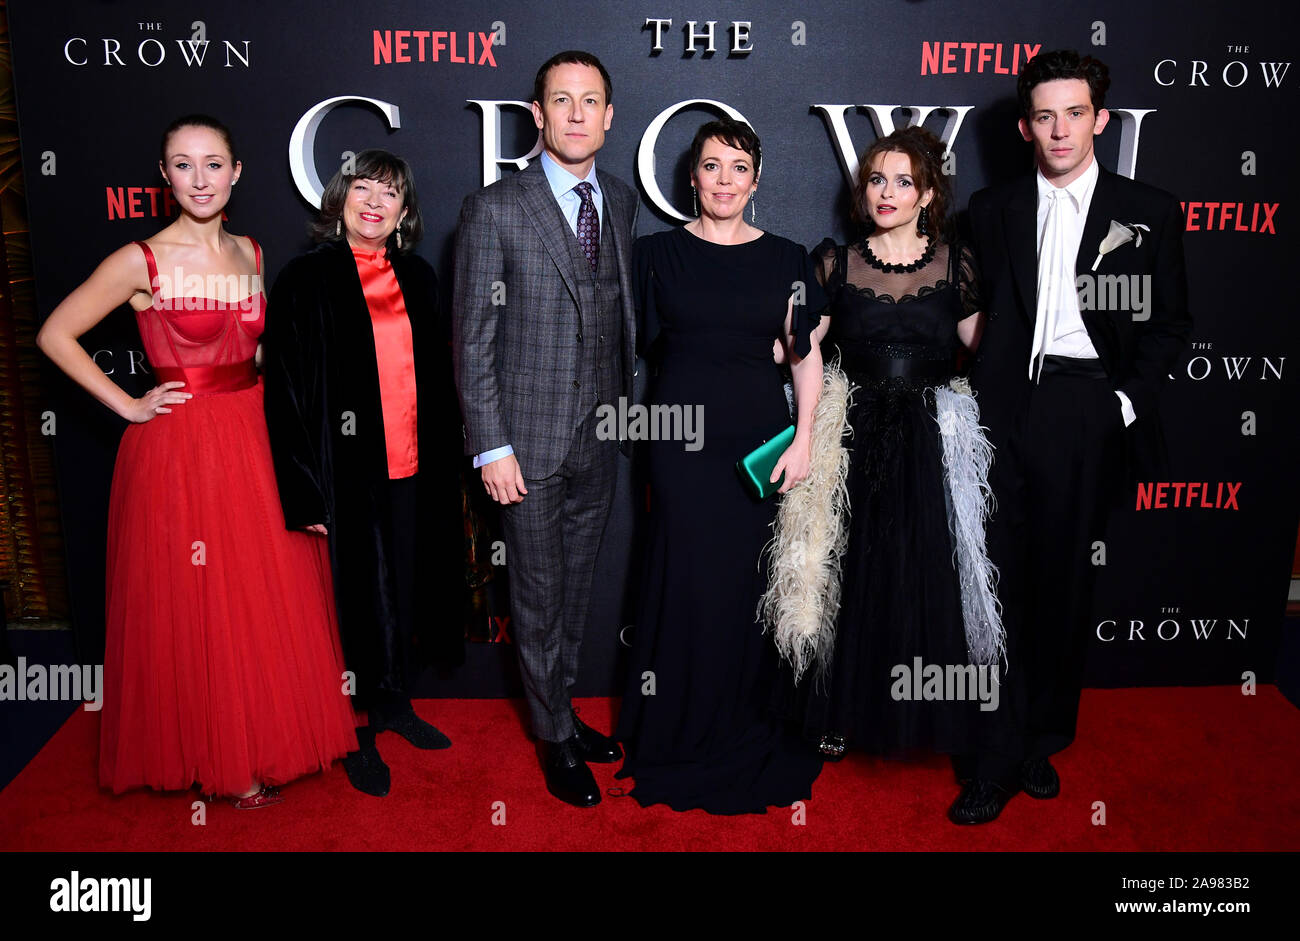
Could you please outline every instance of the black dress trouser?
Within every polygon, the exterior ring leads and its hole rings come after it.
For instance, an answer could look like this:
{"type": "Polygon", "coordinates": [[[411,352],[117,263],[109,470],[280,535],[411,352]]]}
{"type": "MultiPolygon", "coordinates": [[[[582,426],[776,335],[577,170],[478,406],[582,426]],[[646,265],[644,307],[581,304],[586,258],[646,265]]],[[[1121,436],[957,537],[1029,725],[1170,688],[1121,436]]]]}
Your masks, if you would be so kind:
{"type": "MultiPolygon", "coordinates": [[[[392,536],[390,570],[394,594],[395,624],[383,636],[390,649],[384,651],[384,659],[394,667],[388,672],[401,680],[400,689],[387,684],[373,691],[369,717],[372,724],[411,710],[409,687],[414,678],[412,666],[415,613],[415,591],[417,546],[418,474],[409,477],[389,480],[392,536]]],[[[374,731],[367,726],[358,730],[361,747],[373,743],[374,731]]]]}
{"type": "Polygon", "coordinates": [[[995,456],[994,490],[998,503],[989,531],[990,556],[999,568],[999,590],[1007,636],[1007,660],[1004,664],[999,709],[983,715],[980,754],[953,759],[959,775],[987,778],[1009,786],[1018,783],[1020,765],[1025,758],[1046,757],[1067,747],[1074,739],[1091,618],[1091,602],[1109,514],[1121,491],[1125,464],[1125,433],[1120,401],[1098,361],[1048,356],[1039,381],[1031,386],[1025,407],[1004,447],[995,456]]]}

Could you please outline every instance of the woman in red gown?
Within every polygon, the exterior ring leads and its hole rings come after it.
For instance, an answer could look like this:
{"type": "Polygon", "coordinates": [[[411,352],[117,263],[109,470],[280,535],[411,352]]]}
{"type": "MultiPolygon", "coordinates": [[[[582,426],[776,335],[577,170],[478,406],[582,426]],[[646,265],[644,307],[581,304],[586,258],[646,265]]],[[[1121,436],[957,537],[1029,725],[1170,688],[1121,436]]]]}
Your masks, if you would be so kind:
{"type": "Polygon", "coordinates": [[[227,128],[208,116],[196,115],[176,120],[163,135],[161,169],[181,210],[180,218],[150,239],[121,247],[52,312],[36,341],[61,369],[109,408],[132,422],[121,440],[113,478],[108,524],[105,692],[101,721],[100,782],[117,793],[140,786],[172,791],[198,784],[204,793],[227,796],[242,810],[282,800],[274,786],[323,768],[356,747],[355,717],[343,683],[327,546],[322,537],[283,529],[263,410],[263,386],[254,361],[264,324],[263,261],[256,241],[224,232],[221,215],[241,171],[227,128]],[[77,339],[124,302],[133,306],[147,356],[160,385],[134,400],[97,367],[77,339]]]}

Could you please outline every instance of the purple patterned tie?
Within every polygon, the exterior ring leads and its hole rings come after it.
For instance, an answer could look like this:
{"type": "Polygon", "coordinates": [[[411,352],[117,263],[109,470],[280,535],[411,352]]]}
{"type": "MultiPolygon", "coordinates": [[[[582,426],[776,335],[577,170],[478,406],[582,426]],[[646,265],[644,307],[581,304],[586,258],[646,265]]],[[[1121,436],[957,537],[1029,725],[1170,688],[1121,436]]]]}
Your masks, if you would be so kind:
{"type": "Polygon", "coordinates": [[[597,270],[599,253],[599,221],[592,196],[593,186],[588,182],[582,181],[573,188],[579,195],[581,203],[577,224],[577,236],[583,251],[593,273],[597,270]]]}

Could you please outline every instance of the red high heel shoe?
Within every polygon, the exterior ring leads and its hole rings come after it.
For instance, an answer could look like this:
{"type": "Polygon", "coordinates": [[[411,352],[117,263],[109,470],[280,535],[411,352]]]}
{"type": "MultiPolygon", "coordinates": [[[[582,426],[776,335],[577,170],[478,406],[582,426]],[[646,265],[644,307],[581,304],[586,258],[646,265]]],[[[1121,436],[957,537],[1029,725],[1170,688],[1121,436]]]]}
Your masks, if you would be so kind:
{"type": "Polygon", "coordinates": [[[278,789],[269,785],[263,785],[257,794],[241,798],[230,798],[232,806],[240,810],[257,809],[277,804],[283,801],[284,797],[278,789]]]}

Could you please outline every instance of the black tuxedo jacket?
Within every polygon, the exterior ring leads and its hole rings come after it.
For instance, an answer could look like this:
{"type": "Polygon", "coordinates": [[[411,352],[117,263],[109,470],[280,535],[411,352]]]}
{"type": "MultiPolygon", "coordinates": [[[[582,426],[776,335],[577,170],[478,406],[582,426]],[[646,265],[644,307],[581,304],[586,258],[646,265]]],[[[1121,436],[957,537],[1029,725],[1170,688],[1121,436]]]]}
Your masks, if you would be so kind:
{"type": "MultiPolygon", "coordinates": [[[[1164,441],[1157,410],[1159,390],[1186,345],[1191,327],[1182,241],[1183,219],[1178,201],[1169,193],[1100,168],[1076,259],[1076,275],[1089,276],[1079,292],[1082,319],[1113,388],[1128,395],[1137,417],[1127,430],[1129,465],[1126,474],[1159,475],[1164,465],[1164,441]],[[1094,271],[1093,264],[1112,221],[1148,226],[1139,247],[1134,239],[1104,255],[1094,271]]],[[[1003,448],[1025,409],[1031,387],[1028,371],[1036,313],[1037,245],[1037,175],[1032,173],[1014,181],[977,191],[969,202],[974,249],[980,269],[987,322],[970,374],[991,443],[1003,448]]]]}

